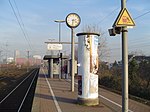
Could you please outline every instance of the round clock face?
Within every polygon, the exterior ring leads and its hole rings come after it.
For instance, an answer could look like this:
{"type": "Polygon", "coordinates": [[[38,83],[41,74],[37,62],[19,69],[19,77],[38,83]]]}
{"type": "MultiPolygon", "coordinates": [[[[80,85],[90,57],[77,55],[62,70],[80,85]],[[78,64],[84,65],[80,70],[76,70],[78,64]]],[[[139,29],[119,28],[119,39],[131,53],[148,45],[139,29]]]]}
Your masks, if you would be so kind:
{"type": "Polygon", "coordinates": [[[68,27],[73,28],[77,27],[80,23],[80,19],[79,15],[78,15],[75,13],[70,13],[66,18],[66,23],[68,27]]]}

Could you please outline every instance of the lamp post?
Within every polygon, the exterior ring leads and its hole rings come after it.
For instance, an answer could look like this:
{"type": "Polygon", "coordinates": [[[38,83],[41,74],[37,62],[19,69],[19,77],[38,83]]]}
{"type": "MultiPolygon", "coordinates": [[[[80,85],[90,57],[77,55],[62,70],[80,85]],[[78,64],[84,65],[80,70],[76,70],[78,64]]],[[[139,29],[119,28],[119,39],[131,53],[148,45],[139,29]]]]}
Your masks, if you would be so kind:
{"type": "MultiPolygon", "coordinates": [[[[64,23],[66,21],[62,20],[55,20],[54,22],[58,23],[59,25],[59,45],[61,41],[61,23],[64,23]]],[[[59,78],[59,80],[62,76],[62,70],[60,70],[59,78]]],[[[59,57],[60,69],[61,69],[62,65],[61,67],[61,64],[62,63],[59,57]]],[[[60,49],[59,51],[59,55],[60,57],[60,49]]]]}
{"type": "Polygon", "coordinates": [[[55,20],[54,22],[58,23],[59,25],[59,44],[61,41],[61,23],[64,23],[66,21],[62,20],[55,20]]]}

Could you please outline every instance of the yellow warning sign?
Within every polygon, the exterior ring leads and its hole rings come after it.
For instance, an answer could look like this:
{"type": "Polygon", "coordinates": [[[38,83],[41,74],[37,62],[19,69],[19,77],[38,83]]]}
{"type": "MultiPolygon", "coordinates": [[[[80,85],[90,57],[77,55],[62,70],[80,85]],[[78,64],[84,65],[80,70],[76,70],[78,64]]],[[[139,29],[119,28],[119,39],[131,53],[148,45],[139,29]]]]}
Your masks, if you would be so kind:
{"type": "Polygon", "coordinates": [[[135,24],[128,11],[125,7],[123,10],[121,10],[113,26],[119,27],[124,26],[135,26],[135,24]]]}

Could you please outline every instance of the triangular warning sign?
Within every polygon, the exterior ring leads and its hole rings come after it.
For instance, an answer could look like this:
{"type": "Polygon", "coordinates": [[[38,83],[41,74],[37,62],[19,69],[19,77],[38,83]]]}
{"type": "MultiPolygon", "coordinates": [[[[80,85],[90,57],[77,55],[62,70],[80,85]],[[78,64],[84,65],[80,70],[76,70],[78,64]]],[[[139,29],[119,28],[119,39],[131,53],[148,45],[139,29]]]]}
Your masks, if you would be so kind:
{"type": "Polygon", "coordinates": [[[125,7],[123,10],[121,10],[113,26],[114,28],[114,26],[118,27],[127,26],[135,26],[135,24],[128,11],[125,7]]]}

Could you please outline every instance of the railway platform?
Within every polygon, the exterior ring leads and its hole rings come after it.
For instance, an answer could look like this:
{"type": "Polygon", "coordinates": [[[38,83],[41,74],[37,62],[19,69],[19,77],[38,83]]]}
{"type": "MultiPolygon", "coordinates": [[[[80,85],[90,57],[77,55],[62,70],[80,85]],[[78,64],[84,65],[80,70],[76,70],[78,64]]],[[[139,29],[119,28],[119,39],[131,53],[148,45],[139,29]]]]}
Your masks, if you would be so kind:
{"type": "Polygon", "coordinates": [[[70,81],[66,81],[65,79],[50,79],[46,77],[47,75],[47,71],[42,68],[41,68],[38,79],[36,87],[36,89],[33,102],[32,108],[32,112],[92,112],[112,112],[113,110],[106,106],[101,102],[100,103],[98,106],[94,106],[90,107],[82,105],[77,104],[77,86],[75,87],[75,91],[73,92],[71,92],[70,87],[70,81]]]}

